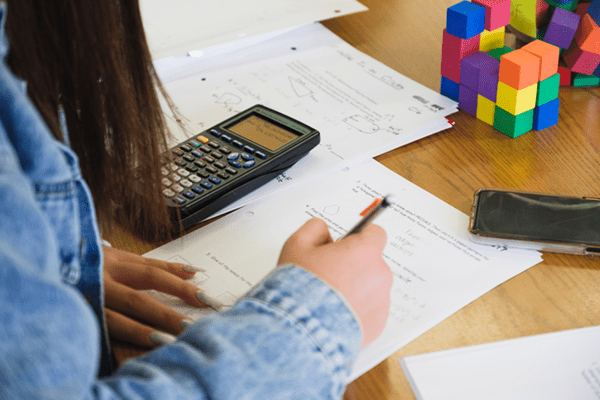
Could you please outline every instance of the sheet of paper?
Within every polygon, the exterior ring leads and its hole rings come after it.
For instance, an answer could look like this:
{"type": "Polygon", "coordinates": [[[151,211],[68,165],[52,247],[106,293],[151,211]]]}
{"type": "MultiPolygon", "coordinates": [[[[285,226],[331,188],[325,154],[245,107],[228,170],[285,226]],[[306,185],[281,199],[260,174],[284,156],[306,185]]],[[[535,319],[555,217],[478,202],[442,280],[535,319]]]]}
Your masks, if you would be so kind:
{"type": "Polygon", "coordinates": [[[537,399],[552,400],[574,399],[583,400],[600,400],[600,327],[596,326],[533,336],[510,340],[412,356],[401,359],[401,365],[418,400],[498,400],[502,399],[521,400],[537,399]]]}
{"type": "Polygon", "coordinates": [[[167,3],[160,0],[140,0],[140,8],[149,46],[154,59],[187,54],[188,52],[291,27],[367,10],[362,4],[354,0],[234,0],[205,1],[191,0],[172,0],[167,3]]]}
{"type": "Polygon", "coordinates": [[[258,103],[275,109],[319,130],[321,134],[321,143],[303,160],[285,173],[285,177],[272,181],[227,209],[229,210],[279,190],[311,179],[341,167],[364,160],[422,137],[423,132],[433,133],[450,126],[444,117],[455,111],[457,103],[411,80],[353,48],[320,25],[315,24],[300,30],[306,37],[297,40],[298,35],[286,35],[286,39],[280,39],[277,44],[264,44],[279,55],[275,57],[262,56],[259,61],[205,73],[200,73],[165,84],[166,88],[183,117],[184,131],[179,130],[174,121],[177,116],[167,115],[172,130],[178,133],[173,145],[204,130],[217,123],[258,103]],[[307,43],[309,47],[303,45],[299,52],[296,43],[307,43]]]}
{"type": "MultiPolygon", "coordinates": [[[[541,261],[540,253],[478,245],[470,242],[467,233],[468,217],[373,160],[369,160],[307,184],[296,187],[247,206],[179,239],[147,253],[148,257],[187,263],[205,268],[207,272],[198,274],[193,282],[212,296],[229,306],[275,267],[283,242],[311,216],[326,220],[334,239],[338,238],[359,221],[361,212],[376,199],[388,194],[395,195],[396,205],[388,208],[374,221],[387,231],[388,243],[384,250],[384,257],[394,274],[390,315],[384,333],[368,347],[362,350],[354,365],[353,380],[432,327],[496,286],[541,261]]],[[[203,315],[197,309],[167,295],[152,293],[160,300],[193,319],[203,315]]]]}

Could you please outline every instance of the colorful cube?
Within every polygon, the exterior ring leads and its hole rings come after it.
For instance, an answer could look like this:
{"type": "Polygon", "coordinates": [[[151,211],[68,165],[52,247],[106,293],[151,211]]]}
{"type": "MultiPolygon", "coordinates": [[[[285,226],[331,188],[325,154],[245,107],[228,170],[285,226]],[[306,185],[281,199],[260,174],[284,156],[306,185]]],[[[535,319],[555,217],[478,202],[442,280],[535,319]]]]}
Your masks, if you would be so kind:
{"type": "Polygon", "coordinates": [[[557,98],[549,102],[540,106],[536,106],[534,110],[533,129],[539,131],[554,125],[558,124],[559,108],[559,99],[557,98]]]}
{"type": "Polygon", "coordinates": [[[573,0],[573,1],[562,3],[558,1],[546,0],[542,0],[545,1],[550,7],[555,8],[559,8],[574,12],[575,11],[578,4],[578,1],[573,0]]]}
{"type": "Polygon", "coordinates": [[[485,29],[489,31],[493,31],[510,23],[511,7],[511,0],[472,0],[472,2],[485,7],[485,29]]]}
{"type": "Polygon", "coordinates": [[[581,18],[576,13],[565,10],[561,8],[556,8],[552,16],[544,36],[544,41],[565,49],[569,47],[574,37],[581,18]]]}
{"type": "Polygon", "coordinates": [[[538,84],[536,83],[523,89],[518,90],[500,81],[498,85],[496,104],[498,106],[514,115],[520,114],[534,108],[536,104],[537,88],[538,84]]]}
{"type": "Polygon", "coordinates": [[[493,31],[484,30],[480,35],[479,51],[486,52],[494,49],[503,48],[505,40],[505,27],[500,27],[493,31]]]}
{"type": "Polygon", "coordinates": [[[476,116],[477,104],[477,93],[473,90],[461,84],[459,87],[459,107],[463,110],[475,116],[476,116]]]}
{"type": "Polygon", "coordinates": [[[480,75],[484,73],[493,73],[498,68],[499,62],[494,58],[483,52],[479,52],[464,58],[461,64],[461,77],[460,84],[468,87],[477,93],[480,90],[478,90],[480,75]]]}
{"type": "Polygon", "coordinates": [[[478,94],[490,100],[491,101],[496,102],[497,96],[497,92],[499,80],[499,61],[496,69],[489,71],[485,71],[480,74],[478,88],[478,94]]]}
{"type": "Polygon", "coordinates": [[[463,39],[468,39],[481,33],[485,27],[485,8],[479,5],[467,1],[463,1],[453,6],[452,6],[447,9],[447,17],[446,28],[448,33],[463,39]]]}
{"type": "Polygon", "coordinates": [[[536,107],[547,103],[557,98],[559,94],[560,80],[560,73],[556,73],[548,78],[538,83],[538,86],[536,98],[536,107]]]}
{"type": "Polygon", "coordinates": [[[507,46],[504,46],[504,47],[496,49],[491,50],[487,52],[489,55],[495,58],[496,58],[499,62],[502,55],[509,53],[513,51],[514,50],[507,46]]]}
{"type": "Polygon", "coordinates": [[[443,76],[441,78],[441,88],[440,92],[441,94],[450,98],[458,102],[459,100],[459,84],[443,76]]]}
{"type": "Polygon", "coordinates": [[[478,94],[478,100],[476,113],[476,117],[481,120],[488,124],[493,126],[494,120],[495,110],[496,106],[494,102],[478,94]]]}
{"type": "Polygon", "coordinates": [[[565,66],[560,66],[559,65],[557,73],[558,72],[560,76],[560,85],[569,85],[571,84],[572,74],[571,70],[565,66]]]}
{"type": "Polygon", "coordinates": [[[576,75],[573,80],[573,86],[576,87],[591,87],[598,86],[600,83],[600,77],[594,75],[576,74],[576,75]]]}
{"type": "Polygon", "coordinates": [[[540,60],[538,57],[523,49],[519,49],[503,55],[500,60],[500,65],[499,80],[516,89],[522,89],[538,83],[540,60]]]}
{"type": "Polygon", "coordinates": [[[584,51],[580,49],[578,44],[574,41],[570,47],[563,52],[563,59],[566,65],[572,72],[590,75],[593,73],[600,63],[600,54],[597,54],[584,51]]]}
{"type": "Polygon", "coordinates": [[[533,109],[517,115],[514,115],[504,110],[500,107],[496,106],[494,120],[494,128],[504,134],[512,138],[515,138],[533,129],[534,110],[533,109]]]}
{"type": "Polygon", "coordinates": [[[596,24],[600,25],[600,0],[592,0],[590,4],[587,9],[587,13],[596,23],[596,24]]]}
{"type": "Polygon", "coordinates": [[[540,59],[540,66],[538,80],[544,80],[555,74],[557,72],[559,60],[559,49],[558,47],[540,40],[535,40],[522,47],[522,49],[527,51],[536,56],[540,59]]]}
{"type": "Polygon", "coordinates": [[[596,54],[600,54],[600,27],[587,13],[582,18],[574,38],[581,50],[596,54]]]}

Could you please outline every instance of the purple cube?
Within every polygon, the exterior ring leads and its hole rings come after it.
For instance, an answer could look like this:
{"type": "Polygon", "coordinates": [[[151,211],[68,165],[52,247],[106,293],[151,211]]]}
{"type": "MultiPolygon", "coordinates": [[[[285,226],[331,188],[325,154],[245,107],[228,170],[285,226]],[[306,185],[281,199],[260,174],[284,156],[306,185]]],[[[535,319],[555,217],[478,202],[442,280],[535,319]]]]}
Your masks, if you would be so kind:
{"type": "Polygon", "coordinates": [[[561,8],[557,7],[549,23],[543,40],[548,43],[555,45],[564,49],[567,49],[570,45],[574,37],[581,18],[578,14],[569,11],[561,8]]]}
{"type": "MultiPolygon", "coordinates": [[[[496,86],[500,62],[495,58],[484,52],[479,52],[462,59],[461,62],[461,75],[460,84],[465,86],[474,91],[480,94],[482,78],[485,77],[496,74],[496,86]]],[[[495,98],[495,93],[493,97],[495,98]]]]}
{"type": "Polygon", "coordinates": [[[460,84],[459,91],[459,108],[475,116],[477,112],[477,93],[464,85],[460,84]]]}
{"type": "Polygon", "coordinates": [[[490,72],[486,71],[480,75],[478,90],[478,94],[488,99],[493,102],[496,102],[496,98],[499,79],[499,60],[498,62],[498,67],[494,70],[490,72]]]}

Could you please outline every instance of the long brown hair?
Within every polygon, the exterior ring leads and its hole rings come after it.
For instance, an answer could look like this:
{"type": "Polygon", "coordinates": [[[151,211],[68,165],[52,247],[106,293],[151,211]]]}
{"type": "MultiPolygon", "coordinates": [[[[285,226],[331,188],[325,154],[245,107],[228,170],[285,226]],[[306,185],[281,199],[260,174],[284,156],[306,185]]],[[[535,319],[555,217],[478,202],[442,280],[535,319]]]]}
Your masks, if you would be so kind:
{"type": "Polygon", "coordinates": [[[83,176],[92,192],[101,229],[109,230],[118,225],[146,239],[164,238],[169,226],[168,214],[161,194],[160,154],[166,150],[166,128],[156,88],[168,100],[153,67],[141,19],[138,0],[111,0],[89,1],[65,0],[7,0],[6,30],[10,43],[8,62],[13,72],[28,82],[29,95],[57,139],[67,141],[63,135],[59,109],[64,111],[69,144],[79,157],[83,176]]]}

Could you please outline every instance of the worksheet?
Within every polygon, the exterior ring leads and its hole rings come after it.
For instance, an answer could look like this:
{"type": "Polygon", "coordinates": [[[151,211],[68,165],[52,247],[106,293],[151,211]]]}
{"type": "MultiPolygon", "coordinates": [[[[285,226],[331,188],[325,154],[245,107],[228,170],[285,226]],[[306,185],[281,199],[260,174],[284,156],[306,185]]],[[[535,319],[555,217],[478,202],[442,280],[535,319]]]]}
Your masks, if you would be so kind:
{"type": "MultiPolygon", "coordinates": [[[[383,196],[392,194],[394,204],[383,211],[374,221],[386,230],[388,242],[382,255],[394,274],[391,309],[385,331],[375,342],[363,349],[355,363],[351,379],[356,378],[435,325],[498,285],[541,261],[541,254],[534,251],[514,250],[474,244],[467,237],[468,216],[462,213],[373,160],[345,168],[324,178],[288,190],[251,204],[181,238],[147,253],[148,257],[191,264],[205,269],[205,273],[198,273],[192,281],[209,295],[229,306],[270,272],[276,265],[280,251],[286,239],[308,219],[318,217],[326,222],[334,239],[339,238],[360,220],[362,212],[383,196]]],[[[171,296],[152,292],[156,298],[192,319],[200,318],[207,310],[194,308],[171,296]]]]}
{"type": "Polygon", "coordinates": [[[171,0],[167,2],[160,0],[140,0],[140,8],[149,46],[154,59],[187,54],[191,51],[253,37],[270,32],[367,10],[365,6],[354,0],[221,0],[217,1],[187,0],[171,0]]]}
{"type": "Polygon", "coordinates": [[[199,72],[186,78],[169,82],[165,86],[175,104],[178,115],[174,115],[166,108],[167,118],[176,137],[171,144],[174,145],[258,103],[286,114],[318,130],[321,135],[321,142],[307,157],[278,178],[223,211],[230,210],[288,186],[310,180],[341,167],[373,157],[422,137],[451,127],[445,116],[456,111],[457,103],[409,79],[350,46],[320,25],[316,24],[300,30],[301,34],[288,34],[271,47],[268,43],[252,48],[257,54],[264,46],[278,55],[270,58],[267,53],[257,61],[227,68],[211,69],[207,73],[199,72]],[[184,129],[180,130],[176,121],[183,123],[184,129]]]}
{"type": "Polygon", "coordinates": [[[600,327],[596,326],[527,337],[406,357],[400,360],[402,367],[418,400],[497,400],[505,399],[520,400],[538,399],[551,400],[575,399],[580,400],[600,400],[600,327]]]}

